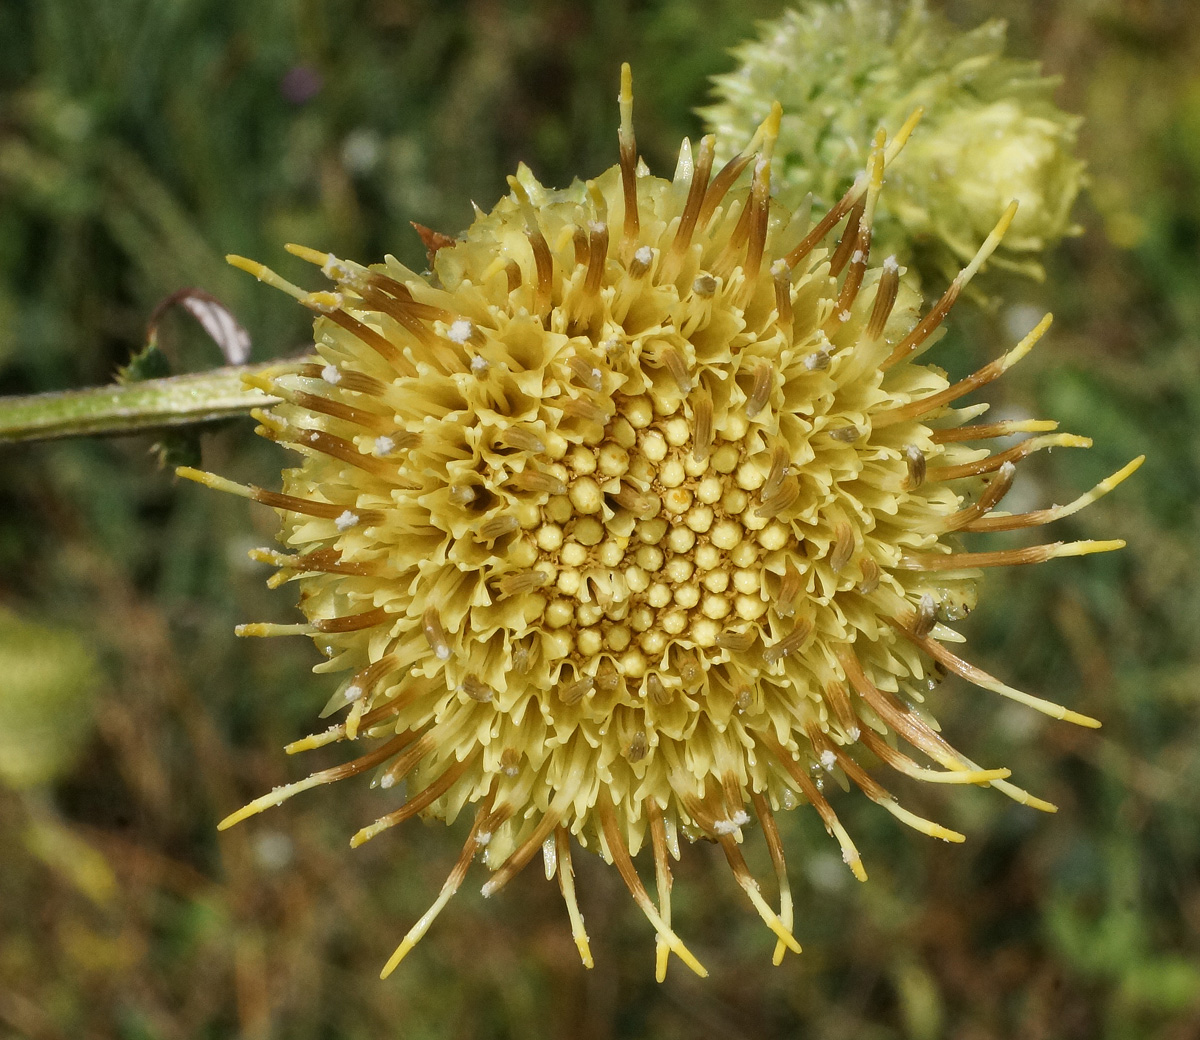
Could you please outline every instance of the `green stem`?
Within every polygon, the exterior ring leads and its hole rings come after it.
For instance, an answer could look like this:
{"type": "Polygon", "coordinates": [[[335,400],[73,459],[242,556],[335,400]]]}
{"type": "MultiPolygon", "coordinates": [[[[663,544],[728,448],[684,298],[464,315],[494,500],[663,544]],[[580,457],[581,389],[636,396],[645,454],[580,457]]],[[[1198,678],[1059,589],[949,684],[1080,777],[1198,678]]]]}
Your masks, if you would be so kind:
{"type": "Polygon", "coordinates": [[[116,435],[204,423],[247,413],[253,408],[274,405],[279,399],[245,386],[242,377],[278,367],[279,361],[256,365],[230,367],[160,379],[38,395],[0,398],[0,443],[96,435],[116,435]]]}

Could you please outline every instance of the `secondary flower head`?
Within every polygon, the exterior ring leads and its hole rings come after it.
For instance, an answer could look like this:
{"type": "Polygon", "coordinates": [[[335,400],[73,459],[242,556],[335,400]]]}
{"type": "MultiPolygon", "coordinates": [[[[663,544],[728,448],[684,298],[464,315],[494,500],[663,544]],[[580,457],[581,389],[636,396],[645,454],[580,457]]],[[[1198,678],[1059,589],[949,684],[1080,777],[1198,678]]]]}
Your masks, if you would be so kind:
{"type": "Polygon", "coordinates": [[[227,820],[225,826],[313,786],[376,768],[384,790],[405,779],[409,798],[354,837],[355,844],[417,814],[453,820],[469,805],[475,818],[460,859],[435,904],[406,937],[384,972],[413,947],[481,853],[493,894],[540,851],[560,885],[583,962],[592,963],[570,866],[573,841],[611,861],[659,935],[659,977],[672,951],[700,974],[704,970],[670,925],[670,862],[686,837],[719,843],[739,884],[785,949],[795,949],[790,891],[773,811],[807,801],[822,817],[856,876],[865,877],[858,853],[822,792],[828,777],[848,780],[905,823],[948,841],[963,837],[905,811],[866,769],[878,760],[923,780],[991,785],[1024,803],[1047,806],[950,747],[919,705],[941,669],[1056,716],[1091,726],[1094,721],[1010,688],[946,650],[947,626],[973,605],[979,568],[1117,548],[1121,542],[1058,543],[1019,550],[960,552],[957,532],[1028,527],[1067,515],[1116,484],[1136,462],[1072,505],[1013,516],[996,512],[1019,460],[1040,448],[1088,442],[1045,432],[996,455],[975,445],[994,436],[1053,429],[1043,421],[961,426],[987,408],[954,402],[999,375],[1032,348],[1049,319],[1006,355],[958,384],[915,360],[966,283],[997,244],[1002,226],[925,317],[895,258],[870,261],[871,229],[884,174],[915,122],[890,141],[877,134],[866,175],[815,228],[796,223],[770,199],[770,160],[782,113],[776,105],[747,148],[714,175],[715,139],[683,146],[674,180],[655,178],[637,161],[628,66],[623,72],[619,164],[593,180],[550,191],[522,167],[505,198],[435,256],[430,277],[391,260],[370,269],[298,246],[335,284],[309,293],[250,260],[233,261],[316,310],[316,357],[283,366],[261,385],[284,402],[260,415],[262,433],[302,455],[279,494],[186,469],[183,474],[278,509],[287,552],[255,552],[300,586],[304,625],[243,625],[243,635],[309,634],[329,659],[317,669],[344,675],[329,706],[347,718],[292,749],[370,737],[375,745],[359,758],[262,797],[227,820]],[[768,906],[741,853],[756,818],[778,873],[779,912],[768,906]],[[659,898],[652,901],[633,862],[648,845],[659,898]],[[897,747],[899,737],[940,768],[921,766],[897,747]],[[823,244],[844,217],[839,243],[823,244]]]}
{"type": "Polygon", "coordinates": [[[761,120],[777,97],[786,110],[775,155],[774,171],[782,189],[797,200],[810,191],[820,212],[832,205],[865,166],[870,136],[878,125],[897,125],[916,105],[926,106],[928,114],[890,181],[876,221],[876,244],[905,260],[915,252],[936,271],[950,273],[972,256],[978,243],[1013,198],[1021,207],[993,262],[1042,278],[1037,254],[1074,230],[1069,213],[1083,181],[1083,163],[1072,155],[1080,118],[1065,114],[1052,102],[1057,79],[1042,76],[1038,63],[1004,57],[1006,23],[995,19],[963,34],[919,0],[911,0],[901,13],[893,0],[838,0],[834,4],[809,1],[762,26],[759,38],[733,51],[741,66],[715,79],[716,103],[700,111],[710,128],[727,140],[761,120]]]}

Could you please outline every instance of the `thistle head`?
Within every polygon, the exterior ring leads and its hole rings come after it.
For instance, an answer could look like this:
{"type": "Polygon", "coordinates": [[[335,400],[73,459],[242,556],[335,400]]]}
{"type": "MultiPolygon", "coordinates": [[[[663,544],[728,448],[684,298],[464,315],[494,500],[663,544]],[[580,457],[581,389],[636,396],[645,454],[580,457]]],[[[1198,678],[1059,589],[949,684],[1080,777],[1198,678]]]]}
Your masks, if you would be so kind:
{"type": "Polygon", "coordinates": [[[242,626],[242,635],[308,634],[328,659],[317,670],[343,676],[327,708],[346,718],[293,748],[370,738],[362,757],[261,797],[225,822],[235,822],[306,788],[377,768],[382,789],[405,779],[409,798],[355,836],[355,844],[417,814],[452,821],[468,806],[475,817],[460,859],[430,912],[413,927],[385,971],[407,954],[480,856],[493,872],[483,891],[493,894],[540,851],[562,890],[581,957],[592,963],[569,859],[575,843],[612,862],[659,936],[659,977],[671,952],[704,973],[670,923],[670,862],[686,837],[718,843],[740,887],[778,939],[777,958],[794,949],[791,896],[774,811],[806,802],[820,814],[856,876],[866,877],[858,853],[824,794],[827,778],[847,780],[906,824],[949,841],[963,836],[905,811],[867,770],[880,762],[923,780],[990,785],[1027,804],[1047,805],[952,748],[921,708],[923,692],[942,670],[1085,726],[1094,721],[1015,690],[967,664],[942,644],[974,601],[981,568],[1115,548],[1116,542],[1057,543],[1025,550],[962,551],[960,532],[1031,527],[1070,513],[1120,480],[1132,466],[1072,505],[1015,516],[995,512],[1020,460],[1039,448],[1087,442],[1047,431],[995,455],[977,443],[1005,434],[1052,430],[1053,422],[963,425],[987,406],[958,407],[959,399],[1001,374],[1034,345],[1049,320],[1003,357],[959,383],[918,361],[959,293],[999,242],[1013,209],[927,313],[894,256],[875,259],[871,242],[885,166],[896,158],[916,119],[872,140],[865,175],[812,227],[772,201],[771,171],[782,111],[774,105],[746,148],[718,168],[716,140],[683,145],[674,179],[653,177],[637,159],[629,68],[623,70],[618,164],[596,178],[552,191],[522,167],[505,197],[452,244],[439,243],[428,277],[393,260],[368,268],[302,247],[288,248],[322,268],[332,287],[309,293],[250,260],[233,261],[316,311],[316,356],[283,366],[260,385],[283,402],[260,415],[260,432],[301,455],[278,493],[187,470],[181,473],[278,509],[285,550],[255,553],[300,587],[305,624],[242,626]],[[778,873],[779,910],[767,904],[740,851],[756,819],[778,873]],[[648,845],[658,897],[650,898],[633,859],[648,845]],[[923,766],[897,747],[897,737],[933,764],[923,766]]]}
{"type": "Polygon", "coordinates": [[[1021,205],[994,263],[1040,279],[1044,275],[1037,254],[1078,229],[1071,223],[1070,210],[1083,182],[1083,162],[1073,154],[1080,119],[1060,111],[1052,101],[1057,79],[1042,76],[1038,63],[1004,57],[1006,24],[995,19],[963,34],[918,0],[900,6],[888,0],[838,0],[833,4],[808,1],[761,27],[759,38],[734,49],[739,68],[715,79],[716,102],[700,111],[708,126],[726,141],[759,122],[777,98],[786,111],[773,164],[781,193],[796,203],[809,192],[819,213],[831,206],[866,165],[868,142],[877,125],[897,126],[915,105],[926,106],[925,120],[890,179],[876,222],[876,245],[908,262],[919,258],[922,272],[941,280],[965,262],[1012,199],[1021,205]]]}

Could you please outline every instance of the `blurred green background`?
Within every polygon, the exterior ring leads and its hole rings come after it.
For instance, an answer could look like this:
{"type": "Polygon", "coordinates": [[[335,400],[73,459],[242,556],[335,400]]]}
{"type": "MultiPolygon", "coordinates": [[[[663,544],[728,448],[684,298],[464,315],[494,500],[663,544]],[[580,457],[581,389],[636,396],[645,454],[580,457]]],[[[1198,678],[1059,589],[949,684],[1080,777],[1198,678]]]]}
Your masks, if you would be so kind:
{"type": "MultiPolygon", "coordinates": [[[[318,790],[220,836],[215,822],[255,794],[338,759],[337,748],[289,761],[281,746],[308,732],[329,691],[307,641],[236,641],[236,622],[293,619],[288,593],[269,593],[245,549],[272,542],[274,514],[175,480],[155,466],[148,437],[0,448],[0,1038],[710,1037],[935,1038],[1194,1038],[1200,1032],[1200,12],[1190,0],[949,0],[931,4],[965,27],[997,14],[1010,20],[1010,51],[1065,77],[1058,103],[1087,117],[1081,140],[1092,186],[1075,211],[1086,232],[1047,257],[1047,283],[1011,282],[991,312],[960,305],[940,360],[959,375],[1008,346],[1036,308],[1058,316],[1047,344],[1005,379],[992,398],[1003,409],[1057,418],[1097,447],[1033,460],[1018,492],[1042,503],[1066,501],[1143,451],[1149,462],[1125,487],[1054,532],[1056,537],[1127,537],[1125,552],[989,575],[981,608],[966,626],[975,660],[1019,685],[1104,719],[1102,731],[1073,730],[953,681],[932,697],[954,743],[1062,807],[1047,818],[990,793],[895,784],[909,805],[968,833],[961,848],[923,839],[859,796],[835,799],[872,876],[857,886],[811,811],[784,815],[804,955],[770,967],[771,939],[708,845],[687,849],[676,879],[677,926],[714,974],[702,983],[675,966],[663,987],[653,983],[653,935],[613,871],[588,854],[575,857],[597,968],[579,967],[557,891],[533,868],[484,906],[481,867],[404,966],[385,984],[375,976],[394,945],[434,897],[462,842],[458,832],[414,823],[350,853],[347,837],[381,811],[365,782],[318,790]]],[[[251,331],[257,360],[304,346],[307,312],[223,264],[226,251],[254,256],[312,284],[280,244],[296,240],[366,261],[388,252],[423,267],[412,219],[453,234],[505,191],[504,177],[523,159],[552,184],[614,163],[617,71],[623,59],[636,68],[638,145],[655,171],[669,174],[680,136],[696,134],[708,76],[732,67],[725,51],[782,8],[777,0],[260,0],[6,0],[0,7],[0,394],[104,383],[142,341],[153,305],[181,286],[201,286],[223,299],[251,331]]],[[[203,435],[205,467],[272,487],[283,457],[241,420],[203,435]]],[[[181,368],[209,366],[216,354],[182,318],[170,317],[162,335],[181,368]]]]}

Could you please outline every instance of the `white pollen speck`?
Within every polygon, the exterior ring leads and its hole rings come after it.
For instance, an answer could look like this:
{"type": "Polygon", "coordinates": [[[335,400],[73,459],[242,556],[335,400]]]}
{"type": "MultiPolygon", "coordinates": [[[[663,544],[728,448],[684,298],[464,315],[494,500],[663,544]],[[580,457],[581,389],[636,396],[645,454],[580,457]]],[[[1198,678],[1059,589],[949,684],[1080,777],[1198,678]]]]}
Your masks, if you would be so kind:
{"type": "Polygon", "coordinates": [[[383,457],[391,453],[395,447],[395,442],[393,438],[385,435],[381,435],[375,439],[372,451],[375,456],[383,457]]]}
{"type": "Polygon", "coordinates": [[[474,326],[472,322],[466,319],[461,318],[454,321],[449,327],[447,333],[447,337],[453,342],[461,344],[465,343],[472,335],[474,331],[474,326]]]}
{"type": "Polygon", "coordinates": [[[389,773],[384,773],[379,782],[379,786],[383,789],[388,789],[395,785],[395,777],[389,773]]]}
{"type": "Polygon", "coordinates": [[[851,316],[851,311],[847,309],[840,312],[840,317],[841,321],[845,322],[850,320],[851,316]]]}
{"type": "Polygon", "coordinates": [[[355,513],[347,510],[334,519],[336,528],[340,531],[345,531],[353,527],[358,524],[360,517],[355,513]]]}
{"type": "Polygon", "coordinates": [[[363,692],[361,687],[353,683],[352,685],[348,686],[344,692],[344,697],[347,702],[355,701],[363,692]]]}
{"type": "Polygon", "coordinates": [[[851,256],[851,264],[858,264],[864,261],[864,254],[862,250],[856,249],[851,256]]]}
{"type": "Polygon", "coordinates": [[[342,380],[342,375],[338,368],[332,364],[326,364],[321,371],[321,376],[324,381],[331,385],[337,385],[342,380]]]}
{"type": "Polygon", "coordinates": [[[490,366],[486,359],[479,355],[475,355],[471,360],[470,367],[473,373],[480,374],[486,371],[490,366]]]}
{"type": "Polygon", "coordinates": [[[644,245],[634,252],[634,259],[640,264],[649,265],[653,258],[653,250],[648,246],[644,245]]]}
{"type": "Polygon", "coordinates": [[[899,265],[895,255],[890,255],[883,261],[883,269],[887,272],[895,272],[899,270],[899,265]]]}
{"type": "Polygon", "coordinates": [[[492,838],[492,832],[488,831],[480,831],[476,836],[475,840],[477,845],[481,846],[485,846],[489,844],[492,838]]]}
{"type": "Polygon", "coordinates": [[[449,646],[441,645],[435,649],[435,655],[438,659],[443,661],[447,660],[451,657],[449,646]]]}
{"type": "Polygon", "coordinates": [[[847,730],[847,735],[852,742],[857,742],[861,736],[861,731],[859,727],[854,726],[847,730]]]}
{"type": "Polygon", "coordinates": [[[743,810],[737,810],[730,819],[719,820],[715,821],[713,827],[714,831],[719,835],[730,835],[749,822],[749,815],[743,810]]]}
{"type": "Polygon", "coordinates": [[[836,764],[836,756],[831,750],[825,749],[819,756],[821,765],[827,772],[831,772],[836,764]]]}
{"type": "Polygon", "coordinates": [[[842,858],[844,863],[849,864],[850,862],[850,854],[848,849],[842,849],[842,858]]]}

